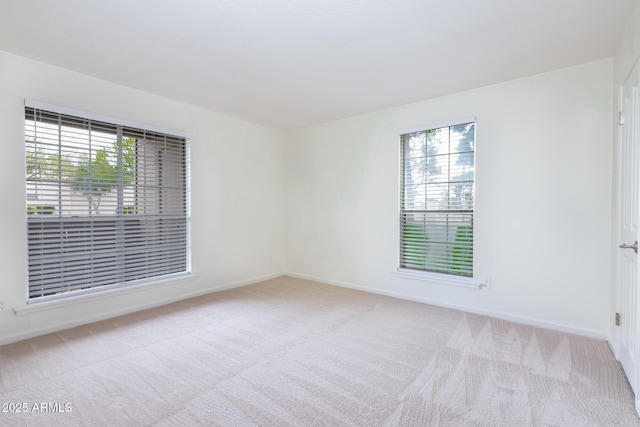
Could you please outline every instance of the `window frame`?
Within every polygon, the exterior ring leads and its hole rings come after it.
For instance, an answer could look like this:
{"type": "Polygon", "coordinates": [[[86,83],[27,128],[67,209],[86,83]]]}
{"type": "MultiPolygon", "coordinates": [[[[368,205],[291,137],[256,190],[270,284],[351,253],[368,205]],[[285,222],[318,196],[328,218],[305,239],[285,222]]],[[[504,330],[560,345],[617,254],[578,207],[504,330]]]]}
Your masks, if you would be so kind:
{"type": "MultiPolygon", "coordinates": [[[[67,300],[90,294],[106,293],[119,288],[134,288],[139,285],[145,285],[160,283],[191,276],[191,212],[190,207],[191,195],[190,172],[190,134],[180,131],[141,123],[69,108],[33,100],[25,99],[23,112],[25,143],[25,157],[28,143],[26,125],[29,118],[24,113],[29,109],[95,122],[105,123],[121,131],[117,135],[118,141],[123,138],[122,129],[146,132],[150,135],[159,135],[180,142],[179,152],[183,159],[180,164],[184,175],[183,182],[184,189],[182,214],[177,215],[184,218],[181,226],[184,230],[184,240],[181,236],[180,241],[184,241],[184,270],[157,275],[152,274],[141,278],[127,278],[123,281],[107,284],[99,284],[73,291],[40,296],[31,295],[29,270],[26,279],[26,305],[35,305],[56,300],[67,300]]],[[[96,215],[92,218],[104,220],[110,218],[117,222],[122,222],[134,217],[140,217],[144,222],[144,216],[135,214],[130,217],[122,209],[117,208],[115,214],[96,215]]],[[[70,223],[84,220],[91,221],[92,215],[60,215],[60,221],[70,223]]],[[[122,151],[121,145],[118,152],[118,163],[115,167],[120,168],[118,174],[118,186],[122,186],[122,165],[121,161],[122,151]]],[[[28,240],[30,236],[30,216],[27,212],[25,220],[27,243],[27,251],[31,246],[28,240]]],[[[25,202],[28,208],[32,201],[29,197],[28,190],[29,177],[25,176],[25,202]]],[[[151,144],[152,149],[155,143],[153,139],[149,141],[145,139],[142,144],[151,144]]],[[[161,193],[165,191],[163,186],[159,186],[157,191],[161,193]]],[[[164,222],[162,213],[157,221],[164,222]]],[[[45,223],[53,218],[42,218],[45,223]]],[[[137,165],[134,174],[140,173],[137,165]]],[[[31,265],[28,254],[27,266],[31,265]]],[[[122,268],[118,260],[117,269],[122,268]]],[[[62,143],[62,139],[58,139],[58,144],[62,143]]],[[[158,180],[164,179],[158,174],[158,180]]],[[[166,213],[171,217],[176,214],[166,213]]],[[[159,248],[165,247],[163,242],[159,248]]],[[[135,150],[139,149],[136,142],[135,150]]],[[[57,180],[63,180],[61,175],[57,180]]],[[[117,206],[121,205],[120,199],[117,206]]],[[[119,243],[116,248],[121,248],[119,243]]],[[[117,259],[122,256],[116,255],[117,259]]],[[[37,215],[45,217],[48,215],[37,215]]]]}
{"type": "MultiPolygon", "coordinates": [[[[434,123],[428,125],[405,129],[398,132],[398,146],[399,160],[398,181],[399,185],[398,189],[397,244],[397,266],[391,275],[398,277],[432,283],[476,289],[487,287],[488,283],[480,282],[477,277],[477,259],[476,255],[477,239],[477,228],[475,219],[476,211],[477,178],[476,163],[477,120],[475,116],[468,116],[459,119],[434,123]],[[472,214],[472,258],[471,275],[467,276],[435,271],[403,267],[403,215],[408,211],[404,209],[405,195],[405,175],[407,171],[405,162],[406,158],[403,145],[403,139],[405,135],[467,124],[474,123],[474,151],[473,184],[474,192],[472,214]]],[[[452,151],[448,151],[449,156],[452,151]]]]}

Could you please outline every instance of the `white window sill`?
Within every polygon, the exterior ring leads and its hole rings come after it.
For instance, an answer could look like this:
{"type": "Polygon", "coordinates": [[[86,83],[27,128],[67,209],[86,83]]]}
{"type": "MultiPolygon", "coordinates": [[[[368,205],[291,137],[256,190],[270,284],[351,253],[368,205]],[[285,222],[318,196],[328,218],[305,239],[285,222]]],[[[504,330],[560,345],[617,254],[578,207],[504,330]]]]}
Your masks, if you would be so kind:
{"type": "Polygon", "coordinates": [[[443,274],[406,269],[398,269],[398,270],[391,272],[392,276],[402,278],[442,285],[461,287],[478,290],[486,289],[488,287],[476,279],[443,274]]]}
{"type": "Polygon", "coordinates": [[[21,307],[15,307],[14,311],[16,315],[22,315],[54,309],[87,302],[118,295],[124,295],[145,290],[173,285],[177,283],[196,280],[198,276],[193,274],[185,274],[176,277],[172,277],[155,281],[128,286],[124,286],[71,296],[40,302],[36,301],[21,307]]]}

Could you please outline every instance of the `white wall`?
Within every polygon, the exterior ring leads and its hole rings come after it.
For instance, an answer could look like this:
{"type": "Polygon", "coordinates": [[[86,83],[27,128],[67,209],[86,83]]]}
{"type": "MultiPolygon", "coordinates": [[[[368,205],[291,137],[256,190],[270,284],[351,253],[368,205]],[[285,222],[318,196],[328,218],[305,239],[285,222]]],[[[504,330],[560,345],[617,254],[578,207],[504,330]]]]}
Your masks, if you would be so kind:
{"type": "Polygon", "coordinates": [[[44,310],[27,312],[18,316],[12,310],[0,314],[0,344],[47,331],[153,305],[158,303],[279,274],[284,270],[284,144],[281,132],[73,72],[5,53],[0,52],[0,142],[2,149],[0,160],[0,177],[3,207],[0,211],[0,267],[2,274],[0,285],[0,299],[7,300],[12,308],[25,306],[26,272],[24,153],[24,98],[31,99],[90,112],[191,133],[192,231],[193,271],[197,278],[153,288],[144,288],[87,300],[80,304],[66,303],[44,310]]]}
{"type": "Polygon", "coordinates": [[[635,64],[639,60],[640,54],[640,2],[637,2],[632,12],[628,17],[628,21],[625,26],[625,30],[616,51],[614,59],[614,77],[616,90],[623,83],[635,64]]]}
{"type": "Polygon", "coordinates": [[[0,212],[0,266],[3,272],[0,294],[13,307],[25,306],[26,265],[23,119],[23,99],[27,98],[192,133],[192,199],[194,280],[122,293],[16,316],[12,311],[0,314],[0,343],[200,293],[279,274],[285,270],[295,274],[380,292],[601,336],[609,336],[611,268],[612,108],[614,60],[605,60],[287,133],[281,132],[59,68],[0,52],[0,139],[4,149],[0,161],[0,178],[4,207],[0,212]],[[469,116],[477,116],[477,182],[476,249],[478,278],[491,277],[492,288],[483,292],[392,277],[397,257],[398,131],[469,116]]]}
{"type": "Polygon", "coordinates": [[[611,252],[612,125],[613,61],[609,59],[561,70],[291,132],[286,147],[287,216],[286,269],[293,274],[381,292],[602,337],[609,335],[611,252]],[[480,291],[422,282],[390,276],[397,267],[398,175],[398,132],[406,129],[471,116],[477,117],[476,277],[491,277],[492,289],[480,291]]]}

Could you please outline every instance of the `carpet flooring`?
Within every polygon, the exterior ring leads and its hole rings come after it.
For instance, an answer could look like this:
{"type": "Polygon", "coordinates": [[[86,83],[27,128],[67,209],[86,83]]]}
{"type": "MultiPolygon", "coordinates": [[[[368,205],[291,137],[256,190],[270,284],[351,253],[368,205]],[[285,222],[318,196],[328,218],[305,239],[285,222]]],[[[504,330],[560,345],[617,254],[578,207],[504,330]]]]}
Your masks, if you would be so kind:
{"type": "Polygon", "coordinates": [[[635,412],[633,394],[621,368],[604,341],[542,329],[448,309],[287,277],[283,277],[50,334],[0,347],[0,426],[365,426],[638,426],[640,422],[635,412]]]}

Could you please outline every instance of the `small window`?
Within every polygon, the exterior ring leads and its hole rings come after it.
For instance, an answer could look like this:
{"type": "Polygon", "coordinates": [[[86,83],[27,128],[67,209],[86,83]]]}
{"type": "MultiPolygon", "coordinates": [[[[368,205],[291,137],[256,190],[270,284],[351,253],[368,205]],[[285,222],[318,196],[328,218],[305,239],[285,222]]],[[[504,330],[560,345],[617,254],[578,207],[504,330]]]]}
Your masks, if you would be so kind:
{"type": "Polygon", "coordinates": [[[475,177],[475,121],[461,123],[408,133],[401,135],[401,148],[400,253],[399,268],[469,277],[473,277],[474,207],[475,177]]]}
{"type": "Polygon", "coordinates": [[[185,274],[189,272],[188,168],[187,141],[184,137],[27,106],[25,110],[26,188],[26,211],[28,250],[28,302],[41,301],[185,274]]]}

